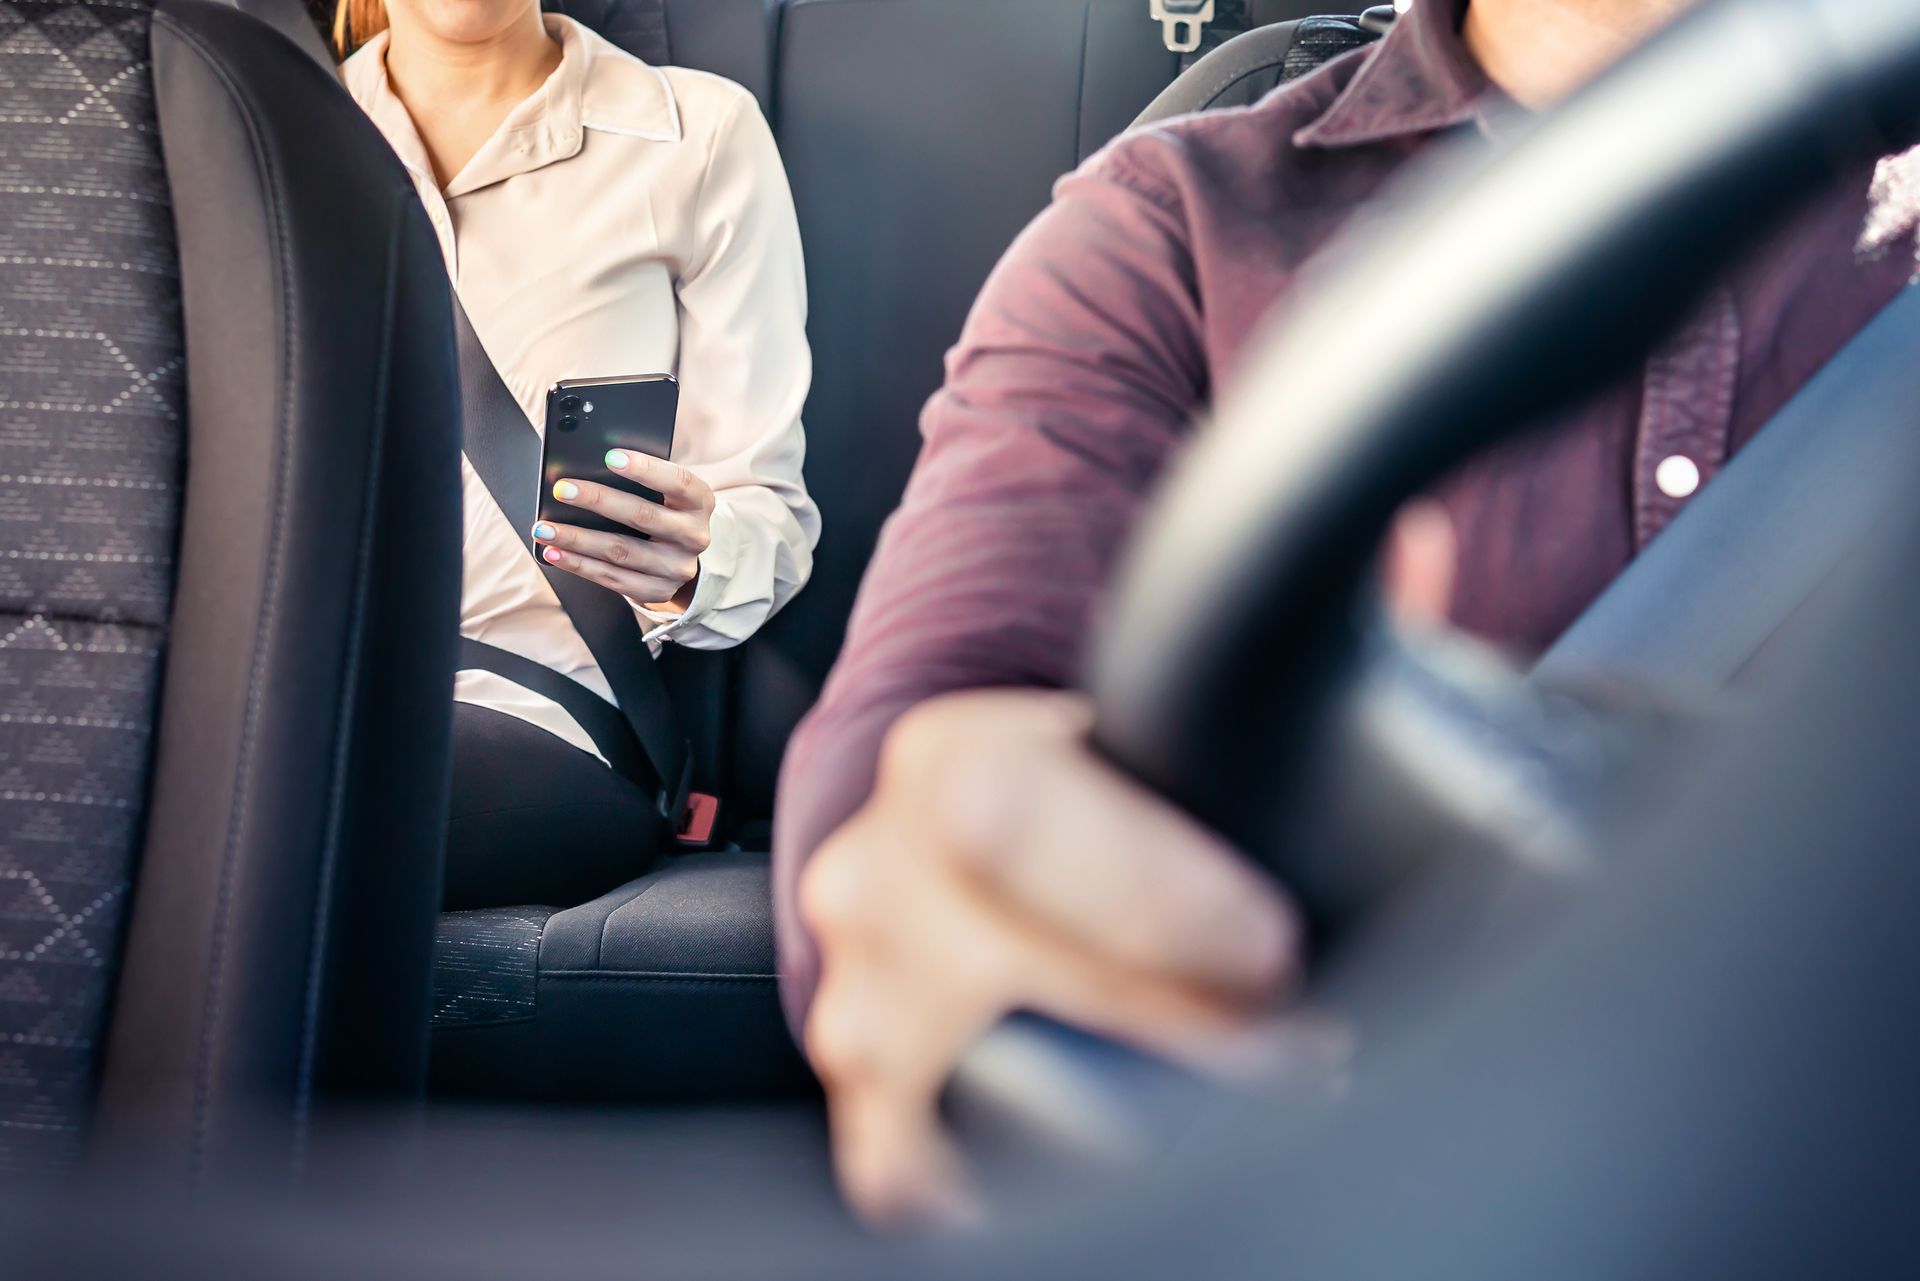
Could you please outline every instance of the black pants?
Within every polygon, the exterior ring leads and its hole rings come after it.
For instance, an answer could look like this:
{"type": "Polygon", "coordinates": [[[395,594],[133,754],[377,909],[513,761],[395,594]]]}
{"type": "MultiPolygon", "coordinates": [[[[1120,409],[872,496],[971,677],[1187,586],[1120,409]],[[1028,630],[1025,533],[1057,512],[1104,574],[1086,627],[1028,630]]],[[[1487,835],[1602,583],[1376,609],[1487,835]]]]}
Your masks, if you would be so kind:
{"type": "Polygon", "coordinates": [[[570,907],[583,903],[646,872],[664,847],[666,825],[646,793],[593,756],[518,718],[457,701],[454,708],[452,804],[449,825],[444,906],[452,910],[530,904],[570,907]]]}

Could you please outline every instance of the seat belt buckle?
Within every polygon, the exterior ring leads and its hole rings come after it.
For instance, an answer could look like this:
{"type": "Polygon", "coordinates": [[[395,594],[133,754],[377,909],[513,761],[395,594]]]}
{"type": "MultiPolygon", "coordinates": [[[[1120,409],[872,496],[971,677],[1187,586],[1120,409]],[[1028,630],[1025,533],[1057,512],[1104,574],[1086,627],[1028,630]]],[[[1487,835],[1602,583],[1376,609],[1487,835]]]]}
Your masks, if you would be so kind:
{"type": "Polygon", "coordinates": [[[692,848],[704,848],[712,844],[719,814],[720,803],[718,796],[700,792],[690,792],[675,837],[677,844],[692,848]]]}
{"type": "Polygon", "coordinates": [[[689,805],[693,794],[694,754],[690,743],[683,743],[681,765],[678,776],[670,782],[664,779],[657,801],[658,812],[666,819],[670,829],[676,836],[684,829],[689,805]]]}
{"type": "Polygon", "coordinates": [[[720,807],[718,796],[692,790],[694,762],[691,744],[687,744],[680,777],[671,793],[663,791],[661,799],[661,812],[668,818],[675,842],[686,848],[704,848],[712,843],[720,807]]]}
{"type": "Polygon", "coordinates": [[[1206,26],[1216,17],[1215,0],[1150,0],[1151,16],[1162,24],[1164,44],[1169,51],[1184,54],[1193,53],[1201,47],[1206,26]]]}

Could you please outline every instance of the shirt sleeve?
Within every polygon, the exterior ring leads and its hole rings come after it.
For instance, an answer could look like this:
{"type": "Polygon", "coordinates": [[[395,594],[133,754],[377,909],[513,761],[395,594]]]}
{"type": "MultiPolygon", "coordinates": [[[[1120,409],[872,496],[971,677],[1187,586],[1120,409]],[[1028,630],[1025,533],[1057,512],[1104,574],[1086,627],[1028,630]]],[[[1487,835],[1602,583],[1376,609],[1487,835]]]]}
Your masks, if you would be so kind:
{"type": "Polygon", "coordinates": [[[677,286],[681,399],[674,457],[709,484],[716,497],[709,548],[701,555],[699,581],[684,615],[638,608],[652,636],[699,649],[725,649],[745,640],[808,581],[821,521],[802,478],[805,445],[801,414],[812,374],[806,331],[806,290],[800,237],[790,189],[771,131],[749,95],[740,90],[716,129],[677,286]]]}
{"type": "Polygon", "coordinates": [[[1092,611],[1142,499],[1206,395],[1208,376],[1187,229],[1176,187],[1154,180],[1110,150],[1061,182],[1051,207],[1019,237],[990,278],[947,365],[947,379],[921,419],[925,445],[900,510],[890,519],[863,585],[843,652],[816,708],[797,731],[783,766],[775,844],[775,891],[783,993],[796,1032],[817,978],[817,955],[794,913],[797,876],[814,849],[865,801],[885,731],[910,706],[942,692],[988,687],[1059,687],[1073,682],[1092,611]]]}

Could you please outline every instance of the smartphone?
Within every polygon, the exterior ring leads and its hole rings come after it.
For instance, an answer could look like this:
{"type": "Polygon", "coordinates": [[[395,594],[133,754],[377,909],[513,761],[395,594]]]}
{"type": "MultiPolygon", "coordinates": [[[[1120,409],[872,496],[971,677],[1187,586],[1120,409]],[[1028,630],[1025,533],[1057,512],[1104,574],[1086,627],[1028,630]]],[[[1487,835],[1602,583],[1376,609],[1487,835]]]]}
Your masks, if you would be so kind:
{"type": "Polygon", "coordinates": [[[677,379],[665,373],[618,378],[564,380],[553,385],[547,395],[537,518],[591,530],[646,537],[643,533],[582,508],[560,502],[552,496],[555,483],[564,478],[592,481],[659,503],[660,494],[607,469],[604,459],[610,449],[636,451],[664,459],[671,457],[679,394],[677,379]]]}

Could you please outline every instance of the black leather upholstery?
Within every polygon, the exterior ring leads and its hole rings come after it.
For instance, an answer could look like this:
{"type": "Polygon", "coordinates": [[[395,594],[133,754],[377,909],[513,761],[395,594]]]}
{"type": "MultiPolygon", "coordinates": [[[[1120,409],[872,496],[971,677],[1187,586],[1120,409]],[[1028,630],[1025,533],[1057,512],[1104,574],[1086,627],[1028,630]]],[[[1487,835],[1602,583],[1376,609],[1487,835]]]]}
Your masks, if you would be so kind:
{"type": "Polygon", "coordinates": [[[564,11],[641,60],[656,66],[670,64],[665,0],[545,0],[543,7],[556,12],[564,11]]]}
{"type": "Polygon", "coordinates": [[[1178,70],[1142,0],[790,0],[781,32],[777,120],[807,249],[816,380],[807,408],[809,486],[823,512],[823,532],[810,585],[742,651],[729,799],[754,817],[770,814],[774,781],[789,733],[813,701],[837,651],[858,585],[884,519],[897,504],[919,446],[918,415],[942,378],[941,359],[991,267],[1021,227],[1044,207],[1055,179],[1118,134],[1178,70]]]}
{"type": "Polygon", "coordinates": [[[670,57],[674,64],[708,71],[735,81],[752,91],[771,121],[776,119],[777,97],[775,58],[784,0],[665,0],[670,57]]]}
{"type": "Polygon", "coordinates": [[[678,65],[709,71],[732,80],[752,91],[771,120],[775,101],[773,74],[774,52],[783,0],[545,0],[545,9],[569,15],[641,59],[657,65],[678,65]]]}
{"type": "Polygon", "coordinates": [[[690,1101],[787,1095],[808,1091],[811,1079],[783,1026],[776,992],[767,858],[756,854],[687,855],[586,905],[566,910],[517,908],[443,915],[437,946],[432,1080],[436,1091],[558,1101],[690,1101]]]}
{"type": "Polygon", "coordinates": [[[458,555],[457,404],[443,266],[407,179],[380,138],[322,68],[258,22],[203,0],[165,0],[154,14],[152,84],[178,243],[187,370],[186,483],[144,846],[102,1075],[96,1138],[201,1173],[236,1157],[239,1124],[250,1122],[249,1145],[281,1140],[297,1148],[315,1102],[344,1095],[413,1090],[422,1080],[430,948],[444,812],[458,555]]]}

